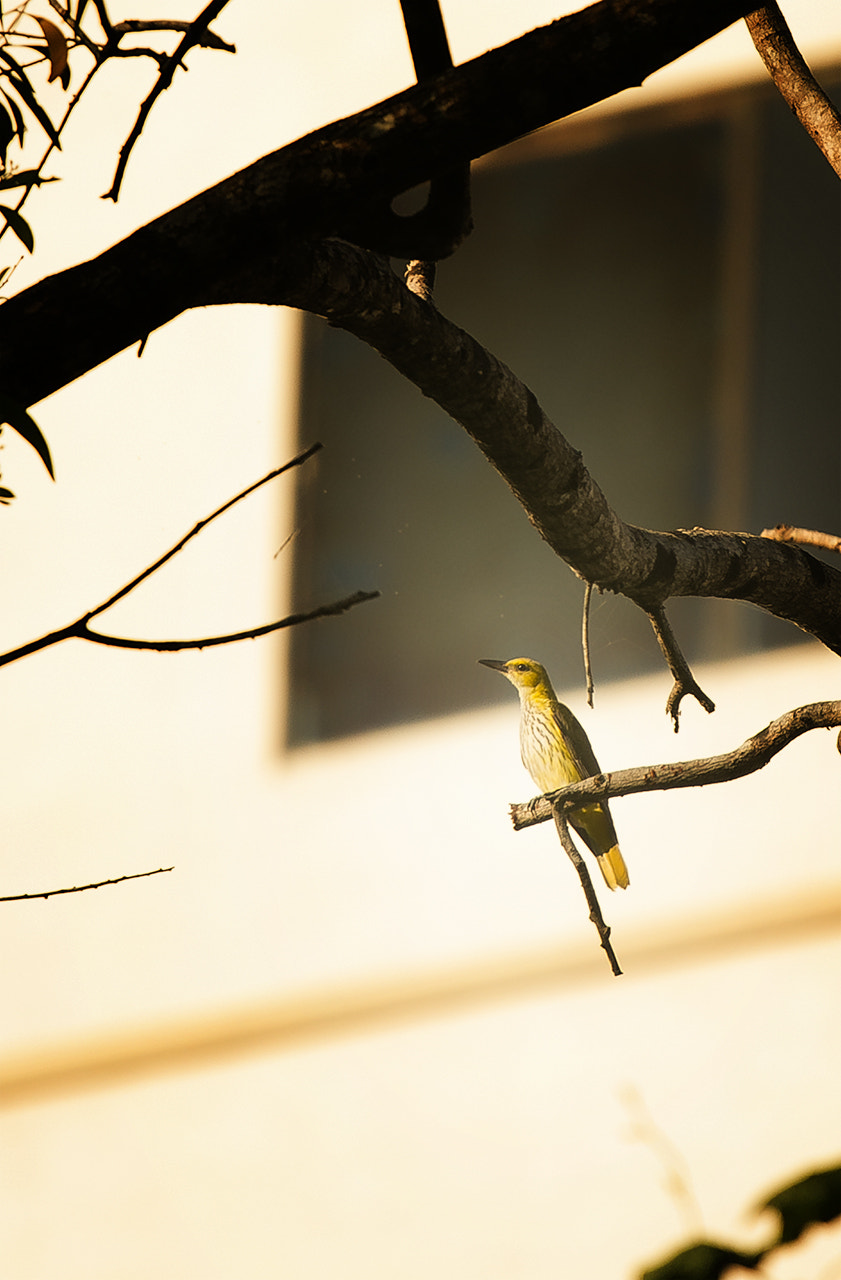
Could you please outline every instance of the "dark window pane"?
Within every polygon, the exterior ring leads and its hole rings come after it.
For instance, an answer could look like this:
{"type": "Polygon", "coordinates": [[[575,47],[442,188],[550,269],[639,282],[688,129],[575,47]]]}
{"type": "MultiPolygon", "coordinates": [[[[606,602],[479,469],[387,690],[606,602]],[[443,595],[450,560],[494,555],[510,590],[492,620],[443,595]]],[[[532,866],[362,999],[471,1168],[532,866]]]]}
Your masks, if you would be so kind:
{"type": "MultiPolygon", "coordinates": [[[[772,92],[758,89],[706,101],[690,118],[685,107],[613,124],[610,136],[586,151],[535,155],[533,146],[478,170],[473,183],[476,231],[455,257],[439,266],[436,299],[442,310],[500,356],[532,387],[551,418],[579,449],[616,510],[632,523],[658,528],[710,526],[726,509],[737,527],[758,530],[779,521],[836,528],[841,507],[838,383],[838,204],[832,172],[772,92]],[[746,126],[751,140],[749,173],[740,169],[738,145],[746,126]],[[740,272],[741,243],[750,260],[740,272]]],[[[295,607],[313,606],[358,588],[380,588],[383,598],[343,618],[298,629],[292,634],[290,743],[299,743],[465,709],[506,696],[475,659],[523,654],[541,658],[564,684],[579,680],[581,584],[540,540],[508,490],[456,425],[369,349],[348,335],[308,320],[303,358],[301,441],[323,440],[326,448],[300,481],[295,607]]],[[[690,659],[796,639],[796,632],[743,605],[675,600],[669,610],[690,659]]],[[[590,628],[596,680],[633,676],[662,662],[645,618],[622,598],[594,596],[590,628]]],[[[571,124],[557,134],[559,149],[576,136],[571,124]]]]}

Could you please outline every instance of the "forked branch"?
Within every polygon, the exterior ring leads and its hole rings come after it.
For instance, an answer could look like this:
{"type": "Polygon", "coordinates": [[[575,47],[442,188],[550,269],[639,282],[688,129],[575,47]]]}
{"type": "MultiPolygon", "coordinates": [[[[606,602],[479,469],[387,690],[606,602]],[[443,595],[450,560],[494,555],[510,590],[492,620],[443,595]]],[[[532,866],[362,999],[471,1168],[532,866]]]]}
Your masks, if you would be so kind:
{"type": "Polygon", "coordinates": [[[92,619],[100,615],[130,593],[177,554],[196,536],[213,521],[262,486],[291,468],[301,465],[323,446],[317,443],[286,464],[275,469],[234,496],[197,524],[168,551],[102,602],[66,626],[44,635],[0,656],[0,667],[68,639],[79,639],[111,647],[172,652],[217,646],[259,637],[281,629],[319,618],[341,614],[358,604],[379,597],[379,591],[358,591],[342,599],[306,612],[293,614],[279,620],[246,630],[197,639],[177,640],[149,640],[109,635],[93,630],[89,625],[92,619]]]}

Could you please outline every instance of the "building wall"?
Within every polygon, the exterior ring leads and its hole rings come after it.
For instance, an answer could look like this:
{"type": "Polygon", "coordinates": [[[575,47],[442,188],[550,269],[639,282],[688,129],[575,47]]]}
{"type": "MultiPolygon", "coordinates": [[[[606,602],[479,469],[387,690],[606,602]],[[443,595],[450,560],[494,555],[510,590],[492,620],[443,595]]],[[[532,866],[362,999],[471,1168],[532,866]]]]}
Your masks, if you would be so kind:
{"type": "MultiPolygon", "coordinates": [[[[283,638],[198,653],[134,654],[67,643],[7,668],[4,678],[4,894],[29,893],[173,865],[172,872],[90,893],[3,905],[3,1269],[16,1280],[255,1275],[402,1277],[626,1277],[700,1229],[749,1241],[767,1230],[744,1213],[763,1194],[812,1167],[837,1160],[838,789],[834,736],[809,733],[760,773],[731,786],[614,803],[633,887],[603,903],[625,976],[611,977],[552,831],[511,832],[505,806],[532,793],[516,757],[516,703],[282,754],[276,745],[286,694],[283,638]],[[692,1198],[675,1189],[674,1170],[685,1170],[692,1198]]],[[[3,649],[62,624],[108,594],[227,497],[288,456],[296,401],[296,317],[235,308],[186,316],[152,337],[141,360],[127,352],[35,409],[56,457],[58,483],[51,487],[25,449],[4,436],[4,473],[20,498],[3,516],[3,649]]],[[[101,148],[125,134],[120,97],[80,128],[79,190],[44,197],[34,221],[40,247],[30,278],[83,256],[272,146],[404,86],[411,76],[395,6],[380,3],[359,16],[326,4],[297,17],[246,5],[217,25],[241,47],[236,59],[207,58],[180,80],[132,165],[123,208],[97,203],[111,176],[101,148]],[[315,23],[322,71],[311,62],[315,23]]],[[[697,671],[719,708],[713,718],[688,705],[676,739],[663,713],[666,673],[598,689],[594,713],[569,689],[605,767],[704,755],[733,747],[789,707],[833,695],[833,659],[815,644],[697,671]]],[[[284,608],[292,487],[283,479],[212,529],[113,616],[113,629],[141,635],[194,635],[260,623],[284,608]]],[[[457,60],[554,14],[483,5],[484,37],[469,3],[444,7],[457,60]]],[[[739,30],[719,43],[725,73],[751,52],[739,30]]],[[[823,5],[803,2],[788,16],[819,27],[823,5]]],[[[712,45],[686,61],[708,75],[712,45]]]]}

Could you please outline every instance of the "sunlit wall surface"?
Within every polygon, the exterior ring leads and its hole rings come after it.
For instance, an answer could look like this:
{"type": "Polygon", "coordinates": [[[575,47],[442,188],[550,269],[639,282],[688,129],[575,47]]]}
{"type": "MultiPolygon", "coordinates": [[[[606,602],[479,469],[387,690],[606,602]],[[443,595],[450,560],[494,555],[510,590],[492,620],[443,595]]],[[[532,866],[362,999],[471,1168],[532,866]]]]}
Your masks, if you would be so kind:
{"type": "MultiPolygon", "coordinates": [[[[532,794],[517,758],[515,702],[488,688],[486,705],[289,750],[281,749],[290,691],[286,644],[269,640],[195,654],[134,654],[67,643],[4,669],[4,895],[41,892],[173,865],[172,872],[87,893],[2,904],[2,1271],[17,1280],[271,1276],[484,1280],[628,1277],[700,1231],[748,1243],[770,1230],[748,1212],[763,1193],[838,1157],[839,757],[829,733],[807,734],[760,773],[728,787],[619,800],[613,807],[631,874],[631,889],[603,903],[625,975],[612,978],[552,831],[511,832],[506,804],[532,794]]],[[[4,650],[65,623],[112,592],[238,489],[292,455],[299,432],[299,318],[240,308],[189,316],[34,409],[54,451],[58,481],[52,487],[27,449],[4,436],[3,471],[19,499],[1,514],[4,650]]],[[[396,4],[320,5],[295,14],[242,1],[218,22],[238,56],[197,59],[149,123],[117,209],[99,200],[134,112],[121,79],[79,123],[56,184],[32,210],[38,251],[22,282],[93,254],[153,215],[302,132],[402,88],[412,77],[396,4]]],[[[678,739],[662,713],[669,678],[659,669],[630,681],[599,679],[594,712],[586,711],[577,674],[558,657],[574,619],[559,611],[559,649],[542,652],[608,768],[727,751],[790,707],[834,696],[836,661],[811,642],[697,667],[717,713],[687,705],[678,739]]],[[[114,631],[139,636],[198,635],[256,625],[283,612],[292,594],[294,491],[287,478],[215,526],[109,619],[114,631]]],[[[747,33],[737,29],[625,98],[653,103],[755,73],[747,33]]],[[[457,61],[557,14],[547,6],[453,4],[444,8],[457,61]]],[[[809,53],[828,61],[825,6],[804,2],[786,10],[809,53]]],[[[839,1248],[820,1236],[808,1260],[782,1259],[775,1277],[820,1275],[839,1248]]],[[[468,624],[464,668],[492,653],[468,624]]],[[[802,471],[802,437],[793,436],[790,468],[802,471]]]]}

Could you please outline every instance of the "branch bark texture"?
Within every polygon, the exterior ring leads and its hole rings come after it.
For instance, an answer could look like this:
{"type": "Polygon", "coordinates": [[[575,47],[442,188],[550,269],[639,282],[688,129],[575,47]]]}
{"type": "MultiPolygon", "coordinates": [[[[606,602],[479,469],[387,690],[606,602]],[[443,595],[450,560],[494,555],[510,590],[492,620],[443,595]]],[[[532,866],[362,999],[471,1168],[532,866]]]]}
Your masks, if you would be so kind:
{"type": "Polygon", "coordinates": [[[452,238],[441,242],[421,213],[405,219],[383,213],[395,195],[634,85],[740,18],[751,8],[747,0],[707,0],[699,5],[682,0],[602,0],[598,4],[533,31],[478,58],[434,76],[366,110],[317,131],[265,157],[142,228],[95,259],[44,280],[0,307],[0,387],[21,405],[33,405],[201,301],[209,283],[267,258],[295,239],[336,236],[397,256],[435,261],[453,251],[452,238]]]}

